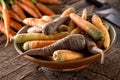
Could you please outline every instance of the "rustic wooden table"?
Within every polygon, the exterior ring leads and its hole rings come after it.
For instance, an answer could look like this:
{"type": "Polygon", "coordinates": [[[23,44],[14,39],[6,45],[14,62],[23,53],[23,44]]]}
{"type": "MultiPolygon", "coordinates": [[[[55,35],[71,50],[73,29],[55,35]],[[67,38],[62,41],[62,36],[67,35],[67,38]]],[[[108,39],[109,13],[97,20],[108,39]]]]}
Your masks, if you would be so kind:
{"type": "MultiPolygon", "coordinates": [[[[18,58],[11,62],[8,62],[16,56],[18,55],[18,54],[15,49],[12,42],[11,42],[7,48],[3,48],[3,47],[5,43],[3,40],[4,40],[4,36],[0,36],[0,40],[2,40],[2,42],[0,42],[0,80],[120,80],[120,35],[120,28],[119,28],[115,26],[115,29],[117,33],[117,38],[115,43],[109,52],[105,56],[105,62],[104,64],[100,64],[100,60],[96,61],[86,68],[82,70],[74,72],[68,72],[64,73],[49,71],[41,67],[38,68],[38,65],[25,60],[22,58],[18,58]]],[[[111,4],[115,3],[114,4],[113,6],[120,10],[120,5],[118,4],[119,0],[106,0],[111,4]]]]}

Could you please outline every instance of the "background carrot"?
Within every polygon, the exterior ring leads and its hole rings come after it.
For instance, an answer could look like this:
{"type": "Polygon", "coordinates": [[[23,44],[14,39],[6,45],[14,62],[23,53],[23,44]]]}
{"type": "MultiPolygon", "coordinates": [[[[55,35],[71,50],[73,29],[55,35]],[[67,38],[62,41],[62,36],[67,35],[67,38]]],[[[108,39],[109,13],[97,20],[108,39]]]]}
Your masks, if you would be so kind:
{"type": "Polygon", "coordinates": [[[37,41],[30,41],[26,42],[23,44],[23,48],[25,51],[30,49],[41,48],[49,45],[55,42],[57,40],[48,40],[44,41],[46,40],[42,41],[44,40],[40,41],[36,40],[37,41]]]}
{"type": "Polygon", "coordinates": [[[58,0],[37,0],[38,2],[50,4],[62,4],[62,2],[58,0]]]}
{"type": "Polygon", "coordinates": [[[40,11],[46,15],[51,16],[56,14],[49,8],[45,5],[41,3],[36,3],[36,5],[40,11]]]}
{"type": "Polygon", "coordinates": [[[11,31],[10,26],[10,17],[9,12],[4,1],[5,0],[1,0],[2,6],[2,13],[5,27],[6,37],[7,35],[7,40],[5,46],[6,48],[8,46],[9,40],[9,35],[11,31]]]}
{"type": "MultiPolygon", "coordinates": [[[[0,21],[0,32],[1,32],[6,35],[6,32],[4,27],[4,23],[1,19],[0,21]]],[[[12,29],[9,35],[8,33],[8,37],[11,38],[16,34],[12,29]]]]}
{"type": "Polygon", "coordinates": [[[26,18],[26,16],[23,10],[24,9],[20,9],[22,8],[17,5],[18,4],[13,4],[11,7],[14,12],[19,16],[23,19],[22,20],[26,18]]]}
{"type": "Polygon", "coordinates": [[[22,2],[17,0],[15,0],[16,5],[17,4],[24,10],[32,16],[35,17],[39,18],[37,17],[39,17],[33,9],[22,2]]]}
{"type": "Polygon", "coordinates": [[[29,0],[19,0],[22,2],[33,9],[39,17],[40,19],[42,16],[42,15],[39,10],[34,4],[35,3],[31,3],[33,2],[29,0]]]}
{"type": "Polygon", "coordinates": [[[20,17],[14,12],[10,10],[9,9],[10,17],[11,18],[19,22],[22,22],[22,18],[20,17]]]}
{"type": "Polygon", "coordinates": [[[12,22],[10,24],[11,28],[12,28],[17,31],[19,31],[22,27],[23,26],[19,23],[11,19],[10,21],[12,22]]]}

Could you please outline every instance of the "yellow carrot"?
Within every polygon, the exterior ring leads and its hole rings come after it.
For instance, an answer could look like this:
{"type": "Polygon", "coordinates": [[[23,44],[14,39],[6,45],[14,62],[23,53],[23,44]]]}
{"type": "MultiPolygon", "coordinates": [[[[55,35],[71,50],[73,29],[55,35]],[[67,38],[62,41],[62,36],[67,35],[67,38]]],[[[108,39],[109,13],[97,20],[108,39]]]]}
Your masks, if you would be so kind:
{"type": "Polygon", "coordinates": [[[56,61],[71,61],[81,59],[85,57],[85,55],[81,53],[76,52],[71,50],[58,50],[54,51],[53,55],[53,59],[56,61]]]}
{"type": "Polygon", "coordinates": [[[96,15],[93,15],[92,19],[92,23],[104,33],[104,43],[103,43],[105,48],[108,48],[110,44],[110,38],[109,33],[105,26],[104,26],[102,21],[100,17],[96,15]]]}
{"type": "Polygon", "coordinates": [[[49,45],[55,42],[57,40],[46,40],[42,41],[44,40],[38,41],[40,40],[36,40],[34,41],[28,41],[23,44],[23,48],[25,51],[30,49],[41,48],[49,45]]]}
{"type": "Polygon", "coordinates": [[[23,43],[27,41],[38,40],[57,40],[62,38],[68,35],[70,33],[66,32],[62,32],[60,33],[55,33],[50,35],[46,35],[42,33],[26,33],[18,34],[11,38],[11,42],[12,40],[16,43],[23,43]]]}

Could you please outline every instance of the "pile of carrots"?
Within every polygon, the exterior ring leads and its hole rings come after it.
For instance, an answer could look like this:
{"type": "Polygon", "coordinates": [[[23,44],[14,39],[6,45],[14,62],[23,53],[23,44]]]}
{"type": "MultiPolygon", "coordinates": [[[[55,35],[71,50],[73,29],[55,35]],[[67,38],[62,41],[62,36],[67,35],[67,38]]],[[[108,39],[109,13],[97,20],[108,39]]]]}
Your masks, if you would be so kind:
{"type": "Polygon", "coordinates": [[[51,16],[56,14],[55,12],[46,6],[46,4],[62,4],[62,2],[58,0],[0,0],[0,18],[1,16],[0,25],[0,32],[6,35],[7,37],[7,41],[5,46],[7,46],[9,41],[9,38],[14,37],[12,36],[16,35],[16,32],[20,30],[22,27],[22,26],[26,25],[23,22],[24,19],[29,17],[36,18],[40,18],[44,15],[46,15],[51,16]]]}
{"type": "Polygon", "coordinates": [[[52,56],[53,60],[56,61],[68,61],[80,59],[86,57],[86,55],[80,51],[86,49],[91,53],[94,54],[101,54],[101,63],[103,63],[104,59],[104,49],[105,51],[108,47],[109,49],[110,42],[110,38],[109,31],[105,24],[103,24],[103,22],[101,18],[97,15],[92,15],[91,21],[88,21],[87,11],[85,8],[81,16],[75,13],[75,9],[73,7],[69,7],[71,8],[66,9],[61,15],[54,19],[49,16],[44,16],[38,19],[39,18],[25,18],[23,21],[23,23],[29,25],[29,30],[28,28],[27,33],[18,34],[11,38],[15,43],[19,43],[23,45],[22,47],[24,51],[22,55],[21,53],[20,56],[27,55],[31,55],[48,56],[52,56]]]}

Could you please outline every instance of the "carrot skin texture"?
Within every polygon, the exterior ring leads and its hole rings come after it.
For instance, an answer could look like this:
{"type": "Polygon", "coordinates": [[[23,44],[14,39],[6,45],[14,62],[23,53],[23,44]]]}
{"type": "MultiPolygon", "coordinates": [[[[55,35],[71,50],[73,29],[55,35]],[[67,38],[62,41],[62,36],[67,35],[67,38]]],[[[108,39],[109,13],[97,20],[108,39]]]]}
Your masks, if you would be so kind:
{"type": "Polygon", "coordinates": [[[57,40],[62,38],[70,34],[67,32],[60,32],[62,33],[57,33],[49,35],[46,35],[42,33],[27,33],[19,34],[15,35],[12,39],[11,37],[11,41],[14,41],[16,43],[23,43],[27,41],[38,40],[57,40]]]}
{"type": "Polygon", "coordinates": [[[97,40],[101,39],[104,35],[102,31],[95,27],[94,25],[87,21],[83,19],[78,15],[74,13],[72,13],[71,12],[70,17],[77,25],[79,27],[86,32],[93,38],[96,40],[97,40]]]}
{"type": "Polygon", "coordinates": [[[23,48],[25,51],[28,50],[37,48],[41,48],[49,45],[55,42],[57,40],[48,40],[44,41],[46,40],[42,41],[43,40],[39,41],[38,40],[34,41],[30,41],[26,42],[23,44],[23,48]]]}
{"type": "Polygon", "coordinates": [[[37,14],[39,17],[40,19],[42,16],[42,15],[39,10],[34,4],[35,3],[33,3],[29,0],[21,0],[21,2],[22,2],[33,9],[37,14]]]}
{"type": "Polygon", "coordinates": [[[27,55],[37,55],[48,56],[52,56],[54,51],[64,49],[72,50],[77,51],[81,50],[85,48],[85,39],[83,35],[79,34],[71,34],[73,35],[69,35],[61,39],[60,39],[54,43],[45,47],[41,48],[34,49],[30,50],[27,51],[22,54],[21,53],[21,57],[23,55],[29,54],[27,55]],[[74,44],[74,46],[70,46],[73,45],[74,44]]]}
{"type": "Polygon", "coordinates": [[[22,20],[26,18],[26,16],[23,10],[24,9],[20,9],[22,8],[17,5],[18,4],[13,4],[11,8],[12,8],[12,10],[22,18],[22,20]]]}
{"type": "Polygon", "coordinates": [[[51,16],[56,14],[49,8],[45,5],[41,3],[36,3],[36,5],[40,11],[44,13],[46,15],[51,16]]]}

